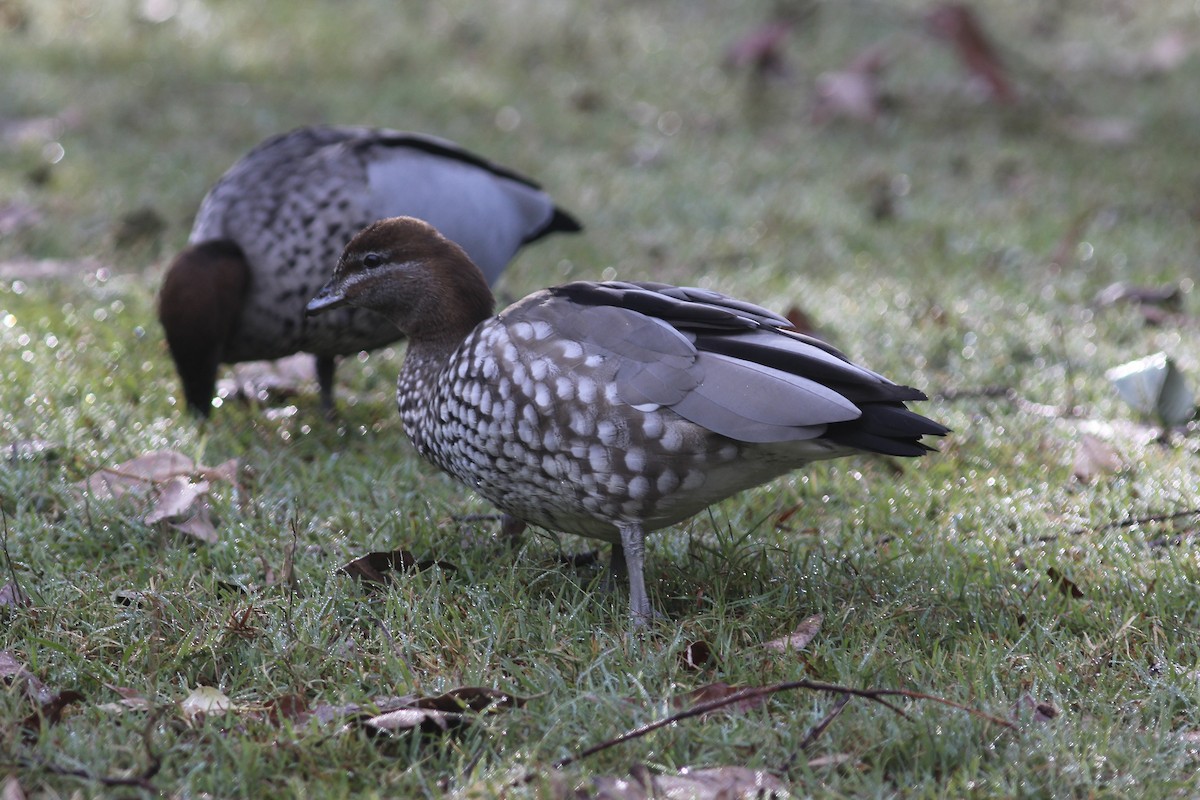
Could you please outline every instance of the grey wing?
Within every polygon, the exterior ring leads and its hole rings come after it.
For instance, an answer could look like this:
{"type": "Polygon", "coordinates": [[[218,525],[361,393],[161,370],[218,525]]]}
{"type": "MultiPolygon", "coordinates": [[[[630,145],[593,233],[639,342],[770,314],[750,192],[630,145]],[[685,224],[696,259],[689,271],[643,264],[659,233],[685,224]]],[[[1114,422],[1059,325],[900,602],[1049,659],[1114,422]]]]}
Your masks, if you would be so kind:
{"type": "MultiPolygon", "coordinates": [[[[696,424],[721,435],[747,442],[775,442],[811,439],[822,435],[829,424],[857,419],[862,411],[839,393],[812,379],[750,360],[704,351],[696,346],[695,337],[679,329],[672,322],[628,308],[609,305],[581,306],[551,293],[539,293],[537,303],[522,303],[523,318],[547,322],[562,336],[580,343],[588,353],[603,359],[619,400],[644,411],[667,407],[696,424]]],[[[700,313],[706,324],[712,324],[708,310],[700,313]]]]}
{"type": "Polygon", "coordinates": [[[520,247],[551,230],[571,230],[571,226],[560,223],[563,215],[548,194],[535,185],[463,151],[428,147],[426,140],[415,140],[408,134],[403,139],[381,139],[365,143],[356,148],[365,161],[369,191],[365,206],[373,217],[411,216],[426,220],[448,238],[462,246],[492,284],[520,247]]]}

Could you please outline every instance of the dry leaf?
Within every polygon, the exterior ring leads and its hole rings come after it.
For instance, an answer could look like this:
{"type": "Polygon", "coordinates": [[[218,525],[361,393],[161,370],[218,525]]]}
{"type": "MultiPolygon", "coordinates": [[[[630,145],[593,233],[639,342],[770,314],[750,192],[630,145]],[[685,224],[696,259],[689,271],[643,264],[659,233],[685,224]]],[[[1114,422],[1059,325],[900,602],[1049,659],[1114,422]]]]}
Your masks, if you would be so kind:
{"type": "Polygon", "coordinates": [[[190,477],[176,476],[159,485],[159,490],[150,513],[145,518],[146,524],[153,524],[189,514],[196,501],[208,493],[210,486],[208,481],[193,482],[190,477]]]}
{"type": "Polygon", "coordinates": [[[1052,703],[1035,700],[1030,694],[1024,694],[1018,700],[1013,710],[1013,718],[1017,719],[1025,712],[1032,712],[1032,721],[1039,723],[1049,722],[1059,716],[1060,712],[1052,703]]]}
{"type": "Polygon", "coordinates": [[[237,459],[230,459],[215,467],[206,467],[175,451],[164,450],[147,453],[113,467],[103,468],[75,486],[99,499],[116,499],[131,495],[149,495],[148,512],[143,521],[150,525],[166,522],[178,531],[208,543],[215,543],[218,538],[207,499],[214,482],[228,483],[236,488],[240,464],[237,459]]]}
{"type": "Polygon", "coordinates": [[[1115,472],[1121,468],[1122,464],[1121,458],[1114,447],[1101,439],[1086,433],[1081,435],[1077,448],[1073,468],[1073,476],[1082,483],[1089,483],[1099,476],[1115,472]]]}
{"type": "Polygon", "coordinates": [[[802,621],[795,631],[787,636],[766,642],[763,646],[778,652],[798,652],[804,649],[815,637],[819,633],[823,620],[823,615],[817,614],[808,617],[802,621]]]}
{"type": "Polygon", "coordinates": [[[315,361],[311,355],[301,353],[274,361],[243,362],[234,366],[234,378],[218,380],[215,393],[224,401],[255,402],[266,405],[279,405],[300,394],[302,390],[316,382],[315,361]]]}
{"type": "Polygon", "coordinates": [[[23,684],[23,690],[26,696],[38,704],[48,701],[53,693],[32,673],[25,666],[11,650],[0,650],[0,685],[11,686],[23,684]]]}
{"type": "Polygon", "coordinates": [[[375,551],[353,560],[340,568],[338,572],[368,583],[383,584],[388,582],[388,576],[392,573],[406,572],[411,570],[424,571],[436,566],[445,571],[457,571],[457,567],[449,562],[428,559],[419,561],[407,549],[397,549],[392,551],[375,551]]]}
{"type": "MultiPolygon", "coordinates": [[[[745,691],[748,687],[734,686],[724,682],[715,682],[671,698],[671,705],[676,709],[684,709],[703,704],[727,699],[745,691]]],[[[726,712],[745,712],[764,705],[768,699],[767,695],[756,695],[730,703],[718,710],[726,712]]]]}
{"type": "Polygon", "coordinates": [[[641,764],[632,769],[628,777],[595,776],[571,795],[578,800],[648,800],[652,798],[677,798],[689,800],[780,800],[791,796],[787,786],[775,776],[765,772],[742,767],[685,768],[672,775],[655,774],[641,764]]]}
{"type": "Polygon", "coordinates": [[[181,710],[186,718],[192,720],[212,715],[222,715],[234,709],[232,701],[222,692],[216,688],[205,686],[197,686],[180,704],[181,710]]]}
{"type": "Polygon", "coordinates": [[[1067,136],[1079,142],[1104,146],[1121,146],[1130,144],[1137,138],[1140,126],[1136,120],[1122,117],[1088,117],[1076,115],[1067,115],[1057,118],[1057,128],[1067,136]]]}
{"type": "Polygon", "coordinates": [[[1074,599],[1079,599],[1084,597],[1085,593],[1072,581],[1054,567],[1047,568],[1047,575],[1061,593],[1074,599]]]}
{"type": "Polygon", "coordinates": [[[139,691],[125,687],[113,686],[106,684],[108,688],[120,695],[121,699],[116,702],[98,705],[99,709],[109,713],[124,713],[128,711],[145,711],[151,709],[151,703],[139,691]]]}
{"type": "Polygon", "coordinates": [[[715,658],[710,645],[702,639],[688,644],[679,657],[681,666],[686,670],[698,671],[715,664],[715,658]]]}
{"type": "Polygon", "coordinates": [[[281,695],[268,701],[266,705],[267,718],[276,725],[280,725],[285,719],[298,726],[304,724],[314,714],[310,710],[306,698],[295,693],[281,695]]]}
{"type": "Polygon", "coordinates": [[[173,451],[153,451],[109,468],[102,468],[76,486],[88,491],[94,498],[103,500],[119,498],[131,491],[149,489],[153,484],[167,482],[173,478],[191,476],[196,470],[196,464],[188,457],[173,451]]]}
{"type": "Polygon", "coordinates": [[[953,47],[964,67],[986,90],[990,98],[999,103],[1008,104],[1016,101],[1016,93],[1009,80],[997,49],[984,32],[983,27],[974,11],[965,4],[952,2],[938,5],[925,16],[926,28],[934,37],[947,42],[953,47]]]}
{"type": "Polygon", "coordinates": [[[32,606],[32,602],[20,589],[16,583],[9,581],[0,588],[0,608],[24,608],[32,606]]]}
{"type": "Polygon", "coordinates": [[[1093,301],[1097,306],[1104,307],[1125,303],[1158,306],[1177,312],[1182,309],[1184,291],[1180,284],[1174,283],[1157,286],[1142,286],[1119,281],[1108,285],[1094,296],[1093,301]]]}
{"type": "Polygon", "coordinates": [[[21,786],[18,780],[15,776],[9,776],[5,781],[3,788],[0,792],[0,800],[26,800],[26,795],[21,786]]]}
{"type": "Polygon", "coordinates": [[[724,63],[726,68],[739,69],[750,68],[756,76],[778,76],[786,74],[785,47],[793,26],[791,22],[786,20],[772,20],[763,24],[741,37],[727,48],[724,63]]]}
{"type": "Polygon", "coordinates": [[[217,542],[219,537],[211,518],[210,507],[205,500],[201,500],[194,514],[182,522],[170,522],[171,527],[183,533],[206,543],[213,544],[217,542]]]}
{"type": "Polygon", "coordinates": [[[823,124],[839,119],[868,123],[876,122],[883,108],[880,80],[888,60],[888,54],[881,42],[864,49],[844,70],[824,72],[816,78],[816,91],[811,116],[814,123],[823,124]]]}
{"type": "Polygon", "coordinates": [[[480,714],[506,708],[522,706],[528,700],[497,690],[484,687],[461,687],[434,697],[412,697],[400,698],[380,713],[358,721],[357,725],[373,733],[398,733],[418,729],[425,733],[436,733],[453,730],[469,724],[480,714]]]}

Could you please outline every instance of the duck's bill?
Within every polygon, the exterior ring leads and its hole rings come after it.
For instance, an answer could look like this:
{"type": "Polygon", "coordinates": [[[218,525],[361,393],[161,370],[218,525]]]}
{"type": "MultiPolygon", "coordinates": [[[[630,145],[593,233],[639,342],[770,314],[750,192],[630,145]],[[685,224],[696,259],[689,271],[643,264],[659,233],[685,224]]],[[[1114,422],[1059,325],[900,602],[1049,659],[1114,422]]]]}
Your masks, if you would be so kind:
{"type": "Polygon", "coordinates": [[[320,289],[316,295],[308,303],[306,307],[306,314],[310,316],[318,314],[324,311],[339,307],[346,303],[344,296],[335,288],[331,282],[320,289]]]}

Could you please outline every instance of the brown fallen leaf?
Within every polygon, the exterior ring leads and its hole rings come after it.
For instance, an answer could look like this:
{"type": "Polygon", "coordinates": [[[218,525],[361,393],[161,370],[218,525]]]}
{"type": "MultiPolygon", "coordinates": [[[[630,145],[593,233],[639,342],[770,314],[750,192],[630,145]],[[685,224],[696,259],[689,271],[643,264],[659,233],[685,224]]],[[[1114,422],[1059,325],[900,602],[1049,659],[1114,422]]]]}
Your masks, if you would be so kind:
{"type": "Polygon", "coordinates": [[[352,723],[352,727],[359,727],[371,733],[395,734],[416,730],[429,734],[452,731],[470,724],[481,714],[524,705],[527,700],[505,692],[485,687],[461,687],[434,697],[409,697],[398,699],[395,704],[400,707],[387,708],[380,713],[362,718],[352,723]]]}
{"type": "Polygon", "coordinates": [[[1084,597],[1085,593],[1072,581],[1054,567],[1049,567],[1046,573],[1057,589],[1063,594],[1074,599],[1079,599],[1084,597]]]}
{"type": "Polygon", "coordinates": [[[1114,473],[1122,468],[1122,461],[1114,446],[1097,437],[1086,433],[1081,435],[1077,447],[1072,471],[1075,479],[1082,483],[1089,483],[1103,475],[1114,473]]]}
{"type": "Polygon", "coordinates": [[[143,696],[140,691],[126,687],[120,687],[106,684],[106,686],[120,696],[120,700],[110,703],[100,704],[97,708],[106,712],[119,714],[131,711],[146,711],[151,709],[151,702],[143,696]]]}
{"type": "Polygon", "coordinates": [[[223,378],[217,382],[216,393],[224,402],[253,402],[270,406],[284,404],[316,383],[315,361],[310,355],[301,353],[274,361],[244,362],[233,367],[233,378],[223,378]]]}
{"type": "Polygon", "coordinates": [[[808,617],[801,622],[794,632],[786,636],[765,642],[763,646],[778,652],[798,652],[803,650],[815,637],[819,633],[823,620],[823,615],[817,614],[808,617]]]}
{"type": "Polygon", "coordinates": [[[1051,703],[1037,700],[1028,694],[1023,694],[1018,700],[1013,709],[1013,719],[1017,720],[1026,713],[1030,714],[1033,722],[1040,723],[1048,722],[1058,717],[1061,712],[1051,703]]]}
{"type": "Polygon", "coordinates": [[[0,800],[26,800],[26,795],[18,779],[14,776],[10,776],[6,778],[3,786],[0,790],[0,800]]]}
{"type": "Polygon", "coordinates": [[[457,571],[456,565],[446,561],[428,559],[418,560],[407,549],[398,549],[391,551],[374,551],[355,559],[338,569],[338,572],[367,583],[384,584],[388,582],[390,573],[401,573],[411,571],[424,571],[434,567],[451,572],[457,571]]]}
{"type": "Polygon", "coordinates": [[[1100,307],[1106,307],[1126,303],[1142,305],[1160,306],[1170,311],[1177,312],[1182,310],[1184,291],[1179,282],[1156,286],[1142,286],[1118,280],[1097,292],[1093,299],[1094,304],[1100,307]]]}
{"type": "MultiPolygon", "coordinates": [[[[748,687],[734,686],[724,682],[714,682],[671,698],[671,706],[676,709],[683,709],[728,698],[743,691],[748,687]]],[[[733,702],[719,709],[724,712],[745,712],[764,705],[768,698],[765,694],[733,702]]]]}
{"type": "Polygon", "coordinates": [[[791,796],[789,789],[779,778],[767,772],[736,766],[697,768],[685,768],[674,774],[655,774],[643,765],[635,765],[627,777],[595,776],[579,787],[569,796],[577,800],[649,800],[653,798],[684,798],[692,800],[779,800],[791,796]]]}
{"type": "Polygon", "coordinates": [[[0,587],[0,608],[26,608],[32,606],[32,601],[24,593],[16,583],[9,581],[0,587]]]}
{"type": "Polygon", "coordinates": [[[889,54],[882,42],[871,45],[861,52],[842,70],[824,72],[817,77],[813,105],[810,115],[815,124],[822,125],[840,119],[872,124],[877,121],[883,109],[883,94],[880,83],[889,59],[889,54]]]}
{"type": "Polygon", "coordinates": [[[0,650],[0,685],[11,686],[19,686],[27,697],[40,704],[49,700],[53,693],[20,661],[14,652],[7,650],[0,650]]]}
{"type": "Polygon", "coordinates": [[[687,644],[679,656],[680,665],[683,669],[691,671],[699,671],[715,664],[715,657],[709,644],[701,639],[687,644]]]}
{"type": "Polygon", "coordinates": [[[212,520],[208,499],[213,482],[227,483],[238,489],[239,459],[231,459],[214,467],[207,467],[175,451],[164,450],[147,453],[112,467],[102,468],[75,486],[81,499],[85,493],[96,499],[115,500],[129,496],[148,497],[148,511],[143,521],[150,525],[165,523],[179,531],[207,543],[216,543],[218,535],[212,520]]]}
{"type": "Polygon", "coordinates": [[[67,706],[84,700],[85,696],[80,692],[73,690],[66,690],[52,695],[22,721],[22,727],[28,732],[36,733],[43,725],[49,726],[58,724],[61,720],[63,712],[67,706]]]}
{"type": "Polygon", "coordinates": [[[313,714],[306,698],[298,694],[290,693],[275,697],[267,701],[266,706],[267,719],[277,726],[287,721],[297,726],[303,725],[313,714]]]}
{"type": "Polygon", "coordinates": [[[787,73],[785,54],[785,47],[793,28],[793,23],[789,20],[776,19],[765,22],[742,36],[727,48],[724,60],[724,64],[727,69],[750,69],[754,75],[761,77],[772,76],[781,76],[787,73]]]}
{"type": "Polygon", "coordinates": [[[1123,117],[1103,117],[1072,115],[1064,115],[1057,118],[1056,125],[1059,131],[1071,139],[1086,144],[1111,147],[1117,147],[1130,144],[1137,139],[1141,127],[1137,120],[1123,117]]]}
{"type": "Polygon", "coordinates": [[[185,699],[180,702],[180,708],[185,717],[189,720],[201,720],[210,716],[219,716],[234,710],[234,705],[230,698],[218,689],[212,687],[200,685],[193,689],[185,699]]]}
{"type": "Polygon", "coordinates": [[[974,10],[964,3],[950,2],[936,5],[925,17],[926,28],[934,37],[951,45],[965,68],[984,88],[993,101],[1003,104],[1010,104],[1016,101],[1017,95],[1007,75],[1006,69],[995,46],[986,34],[974,10]]]}

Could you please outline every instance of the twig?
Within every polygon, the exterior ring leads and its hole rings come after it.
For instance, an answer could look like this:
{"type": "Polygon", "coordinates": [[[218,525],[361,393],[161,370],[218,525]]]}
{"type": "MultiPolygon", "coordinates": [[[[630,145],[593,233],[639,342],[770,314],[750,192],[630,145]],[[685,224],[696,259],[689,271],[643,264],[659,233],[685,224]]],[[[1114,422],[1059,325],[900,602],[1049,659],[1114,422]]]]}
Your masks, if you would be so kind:
{"type": "Polygon", "coordinates": [[[22,589],[17,576],[8,547],[8,539],[9,535],[7,514],[1,506],[0,508],[0,521],[2,521],[2,537],[0,537],[0,549],[3,553],[13,586],[16,602],[20,603],[24,603],[28,601],[28,597],[22,589]]]}
{"type": "Polygon", "coordinates": [[[294,576],[295,556],[298,546],[298,521],[294,512],[289,521],[292,537],[291,547],[285,554],[282,579],[286,582],[288,593],[287,623],[290,633],[295,637],[294,610],[296,591],[296,582],[294,576]]]}
{"type": "MultiPolygon", "coordinates": [[[[1156,514],[1134,518],[1127,518],[1102,524],[1098,526],[1084,527],[1069,531],[1065,536],[1075,536],[1112,530],[1117,530],[1142,525],[1159,524],[1193,516],[1200,516],[1200,508],[1193,508],[1182,511],[1156,514]]],[[[1058,538],[1058,534],[1043,537],[1039,537],[1039,541],[1053,541],[1058,538]]]]}
{"type": "Polygon", "coordinates": [[[998,398],[1005,399],[1013,403],[1021,410],[1033,415],[1052,418],[1062,418],[1080,416],[1073,405],[1066,408],[1036,402],[1022,396],[1012,387],[997,385],[966,389],[948,388],[933,394],[931,399],[952,402],[963,399],[986,398],[998,398]]]}
{"type": "Polygon", "coordinates": [[[617,745],[646,735],[654,731],[692,717],[700,716],[730,705],[786,691],[805,689],[867,699],[884,706],[902,717],[907,718],[907,714],[897,706],[883,699],[885,697],[901,697],[916,700],[926,700],[958,709],[997,725],[1014,730],[1016,726],[1007,721],[947,699],[915,691],[899,689],[861,689],[839,685],[805,680],[797,680],[760,687],[748,688],[717,700],[699,704],[688,709],[631,730],[614,738],[589,747],[572,756],[561,759],[553,763],[554,769],[559,769],[617,745]]]}
{"type": "Polygon", "coordinates": [[[832,710],[816,725],[812,728],[798,746],[798,752],[806,750],[842,712],[853,697],[848,694],[844,694],[836,701],[832,710]]]}
{"type": "Polygon", "coordinates": [[[125,778],[96,775],[82,769],[69,769],[41,759],[27,763],[28,766],[40,767],[55,775],[75,778],[99,784],[106,787],[134,787],[156,793],[160,791],[151,781],[161,770],[162,760],[153,750],[151,736],[153,730],[164,710],[161,706],[151,714],[141,732],[141,736],[148,763],[146,767],[139,774],[125,778]]]}

